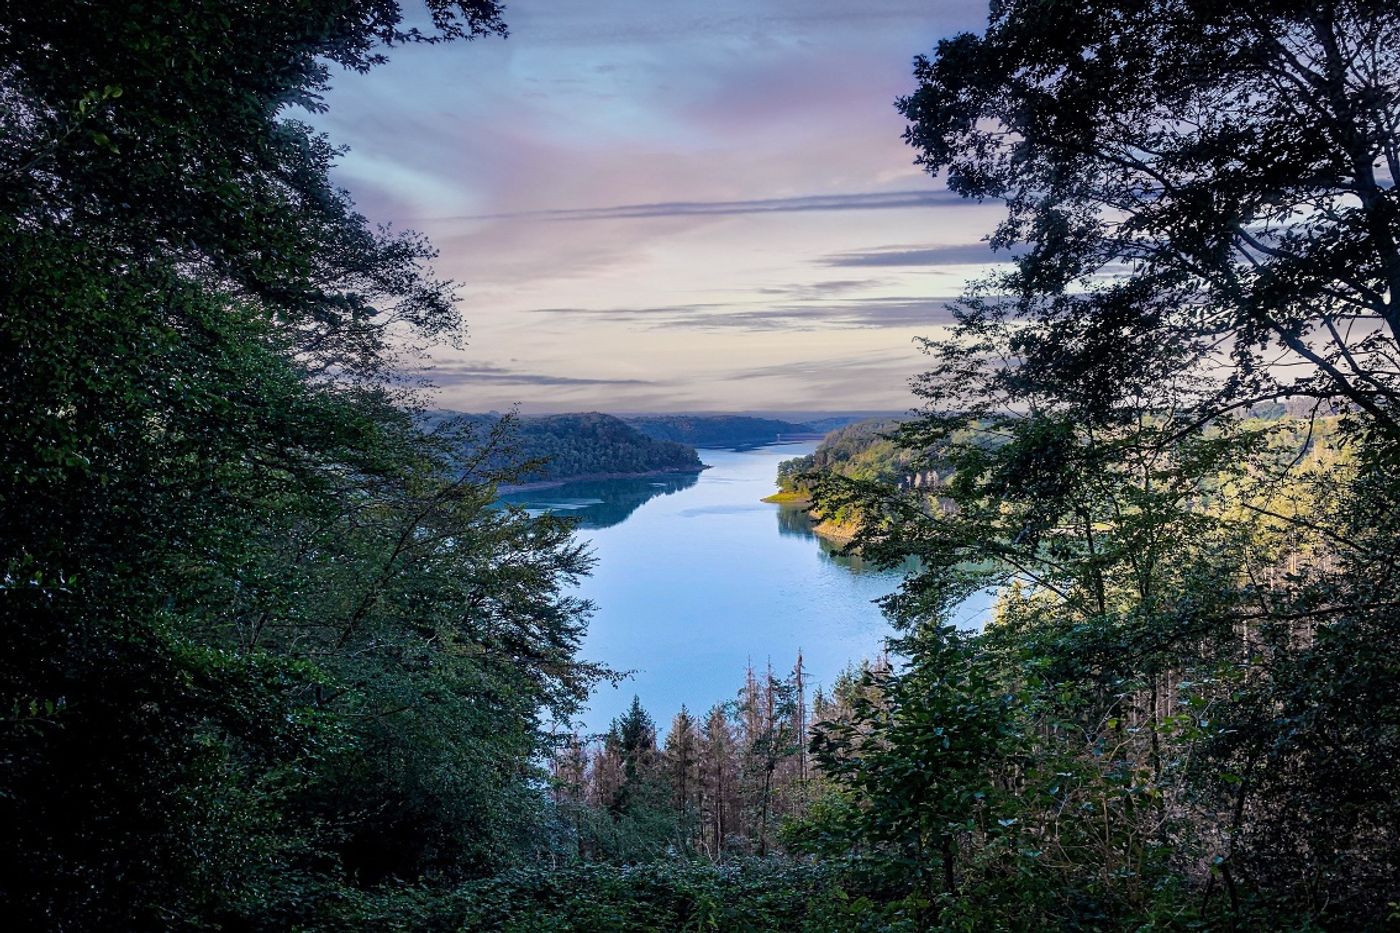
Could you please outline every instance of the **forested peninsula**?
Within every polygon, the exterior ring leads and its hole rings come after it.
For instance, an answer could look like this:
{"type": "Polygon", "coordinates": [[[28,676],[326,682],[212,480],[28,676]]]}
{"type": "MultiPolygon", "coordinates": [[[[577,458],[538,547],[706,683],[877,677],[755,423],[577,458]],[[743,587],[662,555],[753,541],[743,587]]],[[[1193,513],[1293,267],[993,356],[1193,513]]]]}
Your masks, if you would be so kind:
{"type": "Polygon", "coordinates": [[[694,448],[686,444],[649,437],[615,416],[595,412],[534,416],[510,416],[433,412],[423,419],[424,428],[431,431],[447,426],[469,428],[473,440],[463,446],[462,454],[470,459],[480,446],[492,445],[491,465],[502,468],[517,464],[520,474],[514,482],[502,486],[502,492],[531,485],[557,484],[566,480],[635,476],[672,472],[697,472],[705,468],[694,448]]]}
{"type": "Polygon", "coordinates": [[[905,488],[934,487],[939,481],[939,469],[945,466],[920,457],[919,452],[900,447],[894,436],[902,421],[892,418],[871,418],[857,421],[827,433],[813,453],[785,460],[779,464],[776,480],[778,491],[764,500],[786,507],[808,509],[816,533],[835,542],[846,543],[854,539],[861,518],[856,508],[846,505],[823,511],[813,510],[813,488],[820,481],[838,477],[854,481],[905,488]]]}

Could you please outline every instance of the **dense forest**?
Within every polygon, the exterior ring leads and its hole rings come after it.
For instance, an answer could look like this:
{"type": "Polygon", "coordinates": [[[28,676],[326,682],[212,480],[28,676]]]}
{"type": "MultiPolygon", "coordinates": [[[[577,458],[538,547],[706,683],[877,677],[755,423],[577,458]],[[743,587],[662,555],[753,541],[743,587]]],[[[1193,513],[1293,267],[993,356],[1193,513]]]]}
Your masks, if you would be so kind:
{"type": "Polygon", "coordinates": [[[806,494],[806,485],[802,477],[819,472],[838,473],[853,479],[898,483],[909,480],[917,454],[899,446],[892,437],[900,423],[899,419],[864,419],[827,433],[814,453],[781,461],[776,479],[781,491],[806,494]]]}
{"type": "Polygon", "coordinates": [[[625,420],[639,431],[650,437],[678,442],[693,446],[738,447],[772,443],[784,435],[814,434],[814,429],[805,424],[767,418],[732,415],[648,415],[644,416],[629,416],[625,420]]]}
{"type": "Polygon", "coordinates": [[[496,0],[427,0],[408,25],[396,0],[104,3],[0,0],[0,451],[0,828],[0,910],[11,929],[784,930],[1384,929],[1400,920],[1400,534],[1400,10],[1378,0],[1270,0],[1246,5],[1185,0],[1009,0],[992,5],[985,31],[952,37],[915,61],[911,92],[898,102],[914,158],[959,195],[1006,205],[992,245],[1015,253],[951,307],[953,323],[923,340],[929,368],[913,382],[920,412],[885,431],[897,469],[823,469],[804,482],[817,510],[858,517],[854,546],[870,561],[920,567],[883,606],[897,630],[887,658],[869,659],[809,703],[802,670],[750,672],[734,701],[674,719],[663,739],[639,700],[599,738],[572,728],[595,683],[618,675],[578,656],[591,609],[571,588],[592,562],[567,522],[501,505],[497,494],[529,469],[508,422],[429,418],[426,397],[401,375],[415,348],[459,338],[459,310],[422,237],[370,226],[329,178],[337,146],[294,116],[319,107],[333,69],[374,70],[388,48],[505,34],[496,0]],[[977,634],[947,624],[960,600],[991,588],[999,594],[993,619],[977,634]]]}
{"type": "Polygon", "coordinates": [[[505,418],[494,415],[464,415],[436,411],[423,420],[427,425],[462,424],[471,426],[474,440],[464,445],[461,455],[470,460],[486,438],[494,448],[487,461],[498,468],[516,467],[522,479],[531,482],[554,482],[571,478],[650,473],[661,471],[689,472],[704,469],[695,450],[686,444],[653,438],[618,418],[598,412],[505,418]]]}
{"type": "Polygon", "coordinates": [[[493,2],[432,3],[432,33],[406,28],[394,2],[66,4],[27,1],[0,5],[0,353],[0,528],[3,725],[0,729],[0,910],[12,930],[306,928],[367,916],[383,884],[451,884],[502,870],[536,851],[547,806],[533,781],[553,717],[569,717],[603,671],[575,657],[590,611],[569,589],[590,562],[564,522],[492,506],[496,487],[517,477],[487,464],[504,439],[457,424],[420,432],[390,332],[424,342],[450,338],[461,327],[451,285],[431,273],[432,250],[419,236],[372,229],[327,177],[336,148],[286,112],[289,103],[316,109],[332,68],[371,69],[385,46],[477,36],[504,30],[493,2]]]}
{"type": "Polygon", "coordinates": [[[552,760],[553,796],[581,858],[634,862],[658,858],[673,849],[715,860],[783,851],[800,839],[802,821],[809,816],[811,804],[829,789],[808,749],[817,724],[847,719],[867,677],[890,670],[888,658],[878,658],[843,672],[829,690],[809,683],[800,652],[791,671],[779,676],[770,665],[761,673],[750,667],[736,698],[713,705],[698,718],[683,707],[670,722],[663,742],[639,698],[598,737],[570,736],[552,760]]]}
{"type": "Polygon", "coordinates": [[[901,445],[895,436],[903,420],[890,418],[874,418],[857,421],[827,433],[813,453],[781,461],[776,474],[778,492],[764,500],[792,508],[801,508],[807,512],[817,533],[837,542],[850,542],[863,517],[858,503],[852,501],[828,502],[820,509],[814,508],[813,489],[823,481],[836,477],[896,487],[933,488],[939,483],[939,471],[949,474],[949,466],[926,451],[913,450],[901,445]]]}

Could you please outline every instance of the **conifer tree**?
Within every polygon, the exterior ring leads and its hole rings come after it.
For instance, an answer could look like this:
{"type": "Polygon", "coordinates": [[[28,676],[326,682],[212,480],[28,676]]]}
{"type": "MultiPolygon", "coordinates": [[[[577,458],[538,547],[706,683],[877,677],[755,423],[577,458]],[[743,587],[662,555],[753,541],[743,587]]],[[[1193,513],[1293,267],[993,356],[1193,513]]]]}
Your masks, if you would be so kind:
{"type": "Polygon", "coordinates": [[[714,859],[722,858],[726,852],[730,834],[738,831],[738,766],[736,742],[727,713],[723,705],[717,703],[708,713],[701,742],[701,781],[703,790],[702,811],[704,829],[702,835],[707,853],[714,859]]]}
{"type": "Polygon", "coordinates": [[[671,804],[677,816],[678,839],[682,847],[688,849],[695,843],[699,825],[699,802],[702,790],[700,783],[700,738],[697,725],[684,705],[672,720],[663,752],[666,776],[671,789],[671,804]]]}

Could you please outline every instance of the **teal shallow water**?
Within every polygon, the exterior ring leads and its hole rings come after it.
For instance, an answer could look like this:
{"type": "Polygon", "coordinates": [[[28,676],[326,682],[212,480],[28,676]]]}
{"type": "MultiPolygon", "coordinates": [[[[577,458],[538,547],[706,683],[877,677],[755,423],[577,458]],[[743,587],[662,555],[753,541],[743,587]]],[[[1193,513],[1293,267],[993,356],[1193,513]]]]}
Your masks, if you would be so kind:
{"type": "MultiPolygon", "coordinates": [[[[583,720],[588,731],[601,731],[637,694],[663,730],[684,702],[696,714],[737,695],[747,664],[790,671],[800,648],[810,683],[828,685],[848,663],[877,655],[890,628],[874,601],[898,588],[901,571],[876,571],[834,553],[832,547],[814,535],[802,512],[759,501],[773,492],[778,462],[813,451],[814,443],[769,446],[745,451],[700,450],[701,460],[712,467],[702,473],[577,483],[510,494],[504,500],[531,509],[550,509],[576,516],[598,563],[579,591],[598,605],[583,650],[584,657],[633,674],[618,687],[599,687],[583,720]]],[[[986,606],[969,605],[958,622],[976,626],[986,606]]]]}

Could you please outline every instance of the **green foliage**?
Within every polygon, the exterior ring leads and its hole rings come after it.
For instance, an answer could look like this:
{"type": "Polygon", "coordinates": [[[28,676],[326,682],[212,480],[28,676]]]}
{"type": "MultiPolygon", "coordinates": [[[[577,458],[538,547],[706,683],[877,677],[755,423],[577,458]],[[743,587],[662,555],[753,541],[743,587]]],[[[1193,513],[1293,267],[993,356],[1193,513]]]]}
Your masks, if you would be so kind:
{"type": "Polygon", "coordinates": [[[858,515],[863,556],[893,565],[916,557],[920,569],[887,604],[910,664],[820,729],[815,747],[833,781],[829,794],[792,833],[795,845],[869,861],[883,904],[905,903],[918,924],[946,928],[1382,928],[1396,884],[1394,606],[1388,596],[1395,559],[1394,280],[1397,264],[1396,153],[1395,9],[1379,3],[1224,5],[1165,2],[996,4],[985,36],[959,35],[916,63],[917,91],[900,103],[921,162],[967,196],[1003,198],[1009,209],[993,245],[1028,245],[1011,270],[976,285],[958,307],[949,333],[925,344],[934,366],[914,383],[926,411],[897,430],[899,445],[943,466],[934,488],[901,489],[886,480],[822,470],[810,483],[817,511],[858,515]],[[963,597],[990,587],[1000,592],[995,620],[975,639],[952,638],[940,625],[963,597]],[[947,841],[941,886],[928,883],[928,840],[947,841]],[[1260,404],[1282,401],[1290,417],[1260,419],[1260,404]]]}
{"type": "Polygon", "coordinates": [[[199,926],[293,926],[310,899],[345,897],[383,882],[454,882],[518,862],[532,851],[547,811],[535,772],[549,718],[570,716],[600,671],[574,658],[590,608],[569,591],[589,562],[563,522],[493,507],[495,488],[515,475],[460,450],[500,451],[504,437],[450,422],[428,436],[391,378],[390,328],[426,341],[451,335],[459,323],[450,288],[425,267],[432,251],[416,236],[371,231],[327,177],[333,148],[282,112],[292,102],[315,106],[333,63],[367,69],[385,44],[478,35],[501,28],[492,2],[430,3],[432,34],[402,28],[395,2],[339,4],[6,4],[0,13],[4,153],[0,157],[0,349],[9,363],[0,374],[0,615],[0,820],[7,829],[0,894],[9,923],[24,929],[146,929],[199,926]]]}
{"type": "Polygon", "coordinates": [[[1014,697],[1001,694],[973,658],[971,640],[951,629],[935,627],[907,645],[914,660],[908,672],[896,679],[887,671],[866,671],[845,718],[822,726],[812,746],[818,766],[849,798],[859,801],[859,819],[834,821],[832,829],[856,829],[857,837],[840,843],[837,852],[857,848],[883,881],[913,875],[912,886],[931,900],[955,893],[954,872],[960,834],[977,829],[986,834],[989,813],[995,813],[994,761],[1015,754],[1011,711],[1014,697]]]}
{"type": "MultiPolygon", "coordinates": [[[[943,40],[934,56],[915,60],[916,90],[899,102],[918,161],[968,197],[1005,200],[1008,211],[992,245],[1029,247],[1009,274],[990,279],[958,313],[967,335],[1012,316],[1030,324],[1002,364],[1007,388],[1025,379],[1056,386],[1059,396],[1097,414],[1152,396],[1166,383],[1191,387],[1203,416],[1285,398],[1336,400],[1365,415],[1370,428],[1399,441],[1394,413],[1397,273],[1400,268],[1396,179],[1400,174],[1400,148],[1393,119],[1400,61],[1400,17],[1393,4],[1372,0],[1331,0],[1237,5],[1176,0],[1106,0],[1080,3],[1015,0],[994,6],[986,31],[943,40]]],[[[975,340],[960,346],[968,356],[940,376],[977,376],[975,340]]]]}
{"type": "Polygon", "coordinates": [[[577,865],[561,868],[520,868],[446,892],[417,889],[384,890],[324,904],[321,912],[302,922],[321,929],[349,929],[501,931],[507,933],[558,931],[625,933],[659,930],[678,931],[807,931],[823,933],[854,929],[885,930],[885,926],[851,926],[842,921],[845,900],[830,870],[817,866],[773,860],[742,860],[723,865],[677,860],[633,866],[577,865]]]}
{"type": "MultiPolygon", "coordinates": [[[[946,465],[900,445],[896,438],[901,421],[893,419],[868,419],[855,422],[828,433],[813,454],[782,461],[779,465],[777,479],[781,492],[765,501],[810,503],[813,487],[831,478],[898,487],[931,487],[939,483],[939,470],[946,470],[946,465]]],[[[855,503],[850,501],[838,503],[828,495],[825,507],[814,513],[830,528],[834,526],[844,531],[857,527],[863,515],[855,503]]]]}
{"type": "Polygon", "coordinates": [[[604,740],[603,756],[598,764],[614,771],[600,783],[602,809],[611,819],[594,841],[593,849],[603,857],[621,864],[658,858],[675,841],[678,816],[672,805],[670,789],[666,781],[657,744],[655,725],[635,695],[629,710],[614,720],[604,740]]]}
{"type": "Polygon", "coordinates": [[[899,898],[924,922],[942,927],[1176,924],[1268,918],[1285,897],[1320,924],[1379,917],[1394,869],[1383,829],[1391,807],[1371,790],[1391,782],[1388,605],[1374,596],[1374,571],[1361,555],[1382,547],[1389,498],[1357,470],[1347,432],[1336,420],[1216,421],[1201,432],[1149,411],[1115,424],[1096,421],[1050,394],[1028,397],[1032,412],[994,417],[991,397],[1000,390],[997,376],[965,384],[959,415],[934,412],[902,429],[913,449],[932,450],[953,469],[936,490],[904,490],[828,474],[816,487],[817,505],[850,504],[866,516],[857,540],[868,558],[892,562],[918,557],[920,569],[886,605],[905,633],[896,647],[910,659],[905,672],[871,678],[843,717],[819,726],[814,749],[831,793],[790,836],[800,852],[858,855],[888,902],[899,898]],[[1001,590],[995,623],[971,640],[938,624],[962,598],[988,586],[1001,590]],[[1336,694],[1342,642],[1355,654],[1344,691],[1372,698],[1363,713],[1336,694]],[[1346,774],[1326,764],[1306,735],[1329,734],[1350,764],[1346,774]],[[931,851],[942,857],[942,878],[931,881],[931,851]],[[1360,502],[1383,511],[1360,518],[1360,502]]]}
{"type": "Polygon", "coordinates": [[[905,480],[913,470],[915,455],[899,446],[890,438],[901,422],[891,419],[870,419],[850,424],[827,434],[813,454],[783,461],[779,464],[778,481],[780,488],[788,492],[805,487],[804,476],[816,472],[833,472],[855,479],[881,481],[895,483],[905,480]]]}
{"type": "MultiPolygon", "coordinates": [[[[522,478],[544,482],[580,477],[672,471],[700,471],[703,467],[693,447],[672,441],[653,439],[620,419],[599,413],[504,418],[510,426],[511,445],[490,459],[495,464],[525,463],[522,478]]],[[[486,433],[503,419],[491,415],[459,416],[486,433]]],[[[439,413],[425,420],[431,425],[445,416],[439,413]]]]}

